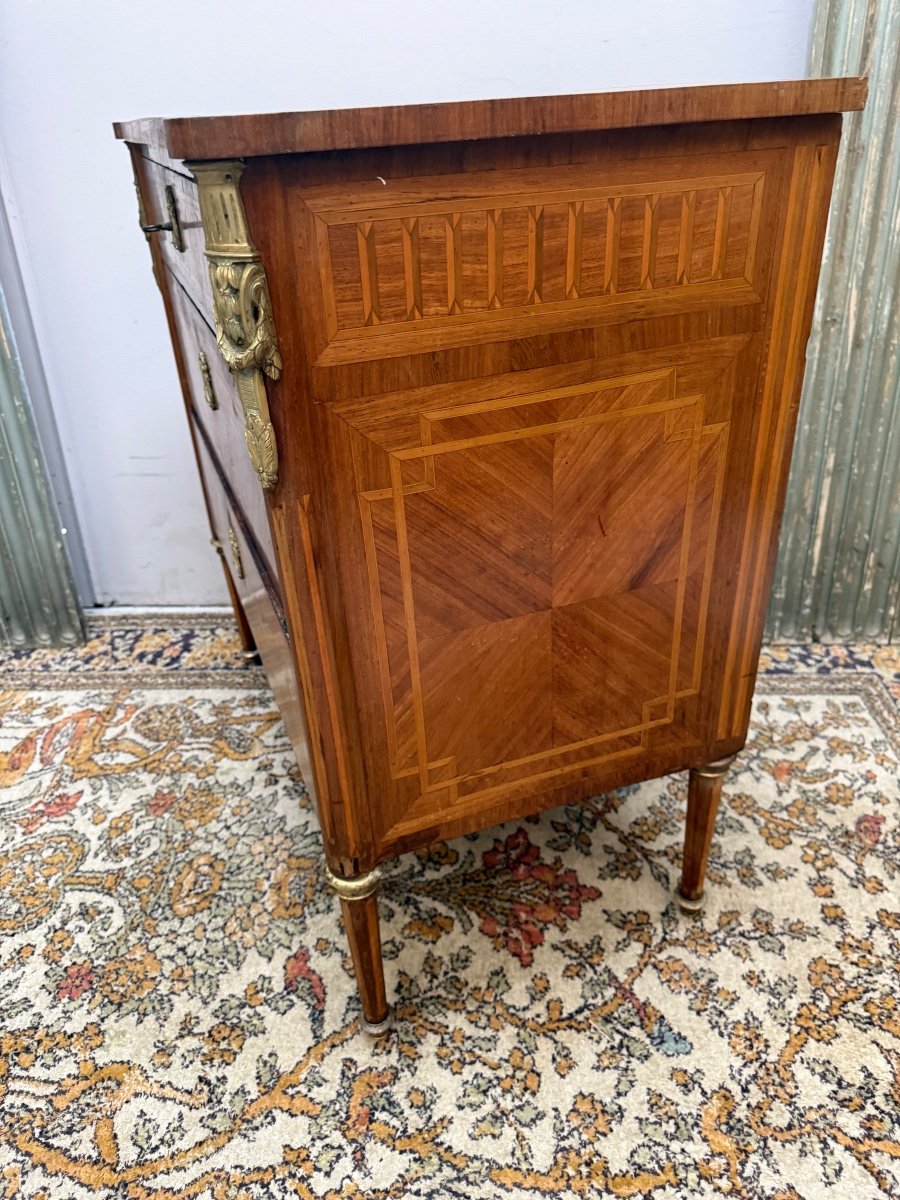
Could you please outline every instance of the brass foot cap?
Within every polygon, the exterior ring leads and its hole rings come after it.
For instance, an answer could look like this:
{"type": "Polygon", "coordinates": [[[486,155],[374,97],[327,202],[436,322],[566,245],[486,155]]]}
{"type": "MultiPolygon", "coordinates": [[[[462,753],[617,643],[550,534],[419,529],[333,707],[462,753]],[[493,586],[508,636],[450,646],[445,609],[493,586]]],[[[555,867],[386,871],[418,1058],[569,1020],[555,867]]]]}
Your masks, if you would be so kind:
{"type": "Polygon", "coordinates": [[[700,914],[704,908],[706,903],[706,896],[705,892],[695,899],[688,898],[682,892],[680,886],[675,888],[675,900],[680,910],[686,915],[695,916],[700,914]]]}
{"type": "Polygon", "coordinates": [[[389,1009],[384,1019],[379,1022],[369,1022],[362,1014],[359,1019],[360,1029],[373,1038],[379,1038],[385,1036],[389,1031],[393,1023],[393,1011],[389,1009]]]}

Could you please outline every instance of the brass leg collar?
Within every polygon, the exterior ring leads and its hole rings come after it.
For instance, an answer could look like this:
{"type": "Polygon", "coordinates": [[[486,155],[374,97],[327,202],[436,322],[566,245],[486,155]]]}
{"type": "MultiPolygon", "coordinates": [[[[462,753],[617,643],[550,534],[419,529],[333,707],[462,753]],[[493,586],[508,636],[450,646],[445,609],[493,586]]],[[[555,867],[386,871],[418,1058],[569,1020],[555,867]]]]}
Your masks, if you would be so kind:
{"type": "Polygon", "coordinates": [[[335,875],[326,864],[324,869],[327,882],[340,899],[348,901],[362,900],[373,894],[377,889],[380,882],[381,874],[377,867],[366,873],[352,878],[346,878],[335,875]]]}
{"type": "Polygon", "coordinates": [[[680,885],[675,888],[674,896],[677,904],[682,913],[691,916],[697,916],[702,912],[706,904],[706,892],[701,893],[696,899],[691,899],[687,897],[682,893],[680,885]]]}
{"type": "Polygon", "coordinates": [[[392,1009],[389,1008],[386,1017],[381,1021],[376,1023],[370,1022],[363,1016],[360,1016],[359,1021],[360,1029],[373,1038],[379,1038],[385,1036],[392,1027],[394,1018],[392,1009]]]}
{"type": "Polygon", "coordinates": [[[736,758],[736,754],[698,767],[691,768],[693,775],[703,778],[717,779],[726,774],[729,768],[736,758]]]}

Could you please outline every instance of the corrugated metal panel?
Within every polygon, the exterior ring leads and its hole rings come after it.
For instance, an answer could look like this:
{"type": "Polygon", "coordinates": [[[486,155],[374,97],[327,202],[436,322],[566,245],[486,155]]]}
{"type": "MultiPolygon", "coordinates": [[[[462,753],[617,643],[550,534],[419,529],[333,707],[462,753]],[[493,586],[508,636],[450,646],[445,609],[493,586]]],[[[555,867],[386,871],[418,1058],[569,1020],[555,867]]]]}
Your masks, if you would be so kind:
{"type": "Polygon", "coordinates": [[[73,586],[52,499],[49,493],[33,427],[27,406],[24,379],[11,337],[9,318],[3,293],[0,288],[0,643],[25,646],[72,644],[83,640],[81,613],[73,586]]]}
{"type": "Polygon", "coordinates": [[[771,638],[887,641],[898,634],[900,593],[900,396],[898,282],[900,271],[900,140],[897,135],[900,106],[900,4],[895,0],[819,0],[812,40],[811,75],[869,74],[869,102],[864,113],[846,116],[807,371],[767,633],[771,638]]]}

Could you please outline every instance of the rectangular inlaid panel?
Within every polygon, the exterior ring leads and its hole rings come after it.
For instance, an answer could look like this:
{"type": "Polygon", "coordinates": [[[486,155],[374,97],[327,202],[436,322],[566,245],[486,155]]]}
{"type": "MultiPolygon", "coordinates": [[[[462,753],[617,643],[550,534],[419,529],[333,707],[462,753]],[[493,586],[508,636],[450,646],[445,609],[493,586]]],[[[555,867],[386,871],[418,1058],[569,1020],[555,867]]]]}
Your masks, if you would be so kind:
{"type": "MultiPolygon", "coordinates": [[[[667,366],[604,379],[600,363],[594,379],[525,393],[490,396],[489,380],[478,384],[479,397],[468,403],[462,386],[450,405],[421,408],[415,437],[395,421],[383,443],[390,486],[359,491],[360,517],[369,581],[387,738],[395,780],[417,780],[413,813],[492,794],[525,781],[555,780],[574,770],[644,751],[652,731],[676,720],[677,701],[698,692],[728,439],[730,390],[727,358],[704,373],[667,366]]],[[[378,411],[362,414],[359,428],[380,437],[378,411]]],[[[346,405],[341,415],[355,425],[356,414],[346,405]]]]}
{"type": "Polygon", "coordinates": [[[758,247],[766,177],[764,156],[747,152],[718,158],[658,160],[636,171],[626,163],[615,173],[585,166],[433,178],[361,184],[348,199],[313,187],[303,197],[314,218],[317,262],[326,337],[318,363],[406,353],[427,347],[526,335],[539,315],[542,329],[565,328],[593,319],[622,320],[632,314],[653,315],[696,304],[757,301],[758,247]]]}

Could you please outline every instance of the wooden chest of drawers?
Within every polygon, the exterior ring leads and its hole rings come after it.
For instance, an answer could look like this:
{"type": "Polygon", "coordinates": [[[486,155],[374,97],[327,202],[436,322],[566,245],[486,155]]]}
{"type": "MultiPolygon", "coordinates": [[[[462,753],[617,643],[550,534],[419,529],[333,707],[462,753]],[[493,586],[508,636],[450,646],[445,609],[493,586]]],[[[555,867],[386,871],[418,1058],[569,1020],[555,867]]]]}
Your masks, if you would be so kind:
{"type": "Polygon", "coordinates": [[[320,816],[330,881],[341,899],[368,1029],[378,1033],[388,1019],[377,923],[377,864],[412,848],[670,771],[691,768],[680,904],[698,907],[723,772],[746,738],[842,112],[863,105],[864,80],[825,80],[373,110],[131,122],[116,128],[131,154],[156,272],[165,302],[213,531],[247,647],[258,646],[320,816]]]}

